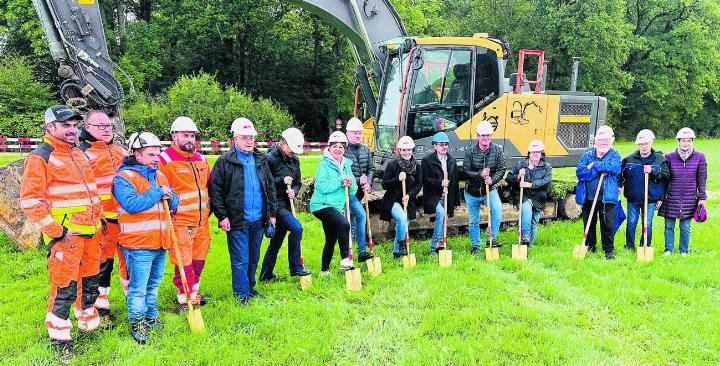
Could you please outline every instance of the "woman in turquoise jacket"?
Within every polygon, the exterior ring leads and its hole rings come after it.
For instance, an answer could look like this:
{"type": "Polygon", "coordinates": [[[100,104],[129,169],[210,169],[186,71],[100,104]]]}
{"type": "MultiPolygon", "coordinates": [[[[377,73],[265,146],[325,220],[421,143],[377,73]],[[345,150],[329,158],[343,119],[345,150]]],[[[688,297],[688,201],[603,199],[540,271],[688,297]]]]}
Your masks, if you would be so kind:
{"type": "Polygon", "coordinates": [[[352,162],[344,156],[345,150],[348,140],[344,133],[337,131],[331,134],[328,142],[329,146],[324,152],[315,174],[315,188],[310,203],[310,211],[321,221],[325,235],[325,243],[322,256],[321,275],[330,274],[329,269],[333,254],[336,241],[340,248],[341,257],[340,266],[341,270],[348,270],[353,268],[353,264],[349,257],[349,237],[350,225],[346,217],[342,213],[345,207],[346,199],[346,186],[350,195],[355,195],[358,188],[351,169],[352,162]]]}

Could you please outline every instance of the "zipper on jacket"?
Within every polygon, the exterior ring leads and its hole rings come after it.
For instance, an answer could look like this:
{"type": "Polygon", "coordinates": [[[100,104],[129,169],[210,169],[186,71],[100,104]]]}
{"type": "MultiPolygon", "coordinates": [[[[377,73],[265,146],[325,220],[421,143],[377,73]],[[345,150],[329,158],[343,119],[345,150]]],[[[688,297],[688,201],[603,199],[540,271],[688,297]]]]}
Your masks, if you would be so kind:
{"type": "Polygon", "coordinates": [[[199,200],[198,206],[199,216],[198,226],[200,226],[202,221],[202,195],[201,190],[199,186],[198,178],[199,172],[196,173],[196,166],[189,160],[191,159],[189,156],[188,161],[189,165],[190,164],[192,172],[193,172],[195,182],[198,194],[199,200]]]}
{"type": "MultiPolygon", "coordinates": [[[[93,205],[92,200],[92,196],[88,185],[85,176],[79,166],[74,159],[72,155],[72,149],[69,153],[70,158],[79,173],[81,177],[88,196],[89,201],[89,205],[92,206],[93,205]]],[[[92,211],[91,209],[91,219],[94,221],[95,218],[93,209],[92,211]]]]}

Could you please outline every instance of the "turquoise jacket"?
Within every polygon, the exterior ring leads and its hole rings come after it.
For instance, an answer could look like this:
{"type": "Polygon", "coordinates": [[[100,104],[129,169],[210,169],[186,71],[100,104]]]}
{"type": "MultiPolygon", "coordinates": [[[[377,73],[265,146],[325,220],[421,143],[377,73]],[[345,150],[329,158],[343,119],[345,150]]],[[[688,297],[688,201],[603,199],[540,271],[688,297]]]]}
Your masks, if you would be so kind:
{"type": "MultiPolygon", "coordinates": [[[[326,150],[317,168],[315,176],[314,192],[310,201],[310,211],[314,212],[325,208],[332,207],[336,209],[340,212],[343,212],[346,200],[345,189],[342,185],[342,180],[343,176],[353,177],[353,173],[351,167],[352,163],[348,158],[343,158],[343,171],[341,171],[339,163],[331,157],[328,151],[326,150]]],[[[349,195],[355,195],[358,189],[357,181],[352,178],[352,184],[349,188],[349,195]]]]}

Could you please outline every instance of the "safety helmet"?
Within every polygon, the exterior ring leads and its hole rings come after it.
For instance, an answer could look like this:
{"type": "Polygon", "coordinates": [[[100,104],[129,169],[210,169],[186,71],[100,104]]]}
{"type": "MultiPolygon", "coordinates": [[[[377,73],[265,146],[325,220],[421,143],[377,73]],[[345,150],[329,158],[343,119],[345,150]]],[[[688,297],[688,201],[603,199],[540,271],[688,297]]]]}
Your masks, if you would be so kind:
{"type": "Polygon", "coordinates": [[[614,138],[614,133],[611,127],[607,125],[603,125],[598,128],[596,132],[595,138],[596,140],[601,139],[614,138]]]}
{"type": "Polygon", "coordinates": [[[409,136],[403,136],[398,140],[397,147],[399,149],[413,149],[415,146],[414,140],[409,136]]]}
{"type": "Polygon", "coordinates": [[[449,143],[449,139],[448,135],[444,132],[440,131],[441,132],[437,132],[433,137],[431,142],[434,144],[437,143],[449,143]]]}
{"type": "Polygon", "coordinates": [[[696,137],[695,133],[694,132],[691,128],[685,127],[679,130],[676,136],[676,139],[681,139],[686,138],[695,139],[696,137]]]}
{"type": "Polygon", "coordinates": [[[130,135],[128,142],[128,146],[129,150],[134,151],[147,147],[160,147],[162,146],[161,142],[156,135],[150,132],[136,132],[130,135]]]}
{"type": "Polygon", "coordinates": [[[234,120],[231,126],[231,131],[233,135],[252,136],[257,136],[257,132],[253,124],[248,118],[241,117],[234,120]]]}
{"type": "Polygon", "coordinates": [[[328,143],[329,144],[331,145],[335,143],[341,143],[348,144],[348,140],[346,136],[343,132],[339,131],[335,131],[329,136],[328,143]]]}
{"type": "Polygon", "coordinates": [[[358,118],[354,117],[348,120],[346,127],[346,132],[350,132],[357,131],[361,132],[365,129],[364,128],[362,123],[358,118]]]}
{"type": "Polygon", "coordinates": [[[198,128],[191,118],[183,116],[180,116],[175,119],[170,128],[170,132],[181,132],[179,131],[188,132],[199,132],[198,128]]]}
{"type": "Polygon", "coordinates": [[[295,128],[289,128],[284,130],[281,135],[292,152],[296,154],[302,154],[304,151],[304,137],[302,133],[299,129],[295,128]]]}
{"type": "Polygon", "coordinates": [[[541,140],[537,139],[531,141],[528,147],[528,152],[541,152],[545,150],[545,148],[544,144],[541,140]]]}
{"type": "Polygon", "coordinates": [[[492,125],[489,121],[482,121],[477,125],[476,130],[477,135],[491,135],[494,133],[494,129],[492,125]]]}
{"type": "Polygon", "coordinates": [[[655,135],[654,134],[651,130],[647,129],[642,129],[637,135],[635,142],[637,144],[649,143],[653,141],[655,139],[655,135]]]}

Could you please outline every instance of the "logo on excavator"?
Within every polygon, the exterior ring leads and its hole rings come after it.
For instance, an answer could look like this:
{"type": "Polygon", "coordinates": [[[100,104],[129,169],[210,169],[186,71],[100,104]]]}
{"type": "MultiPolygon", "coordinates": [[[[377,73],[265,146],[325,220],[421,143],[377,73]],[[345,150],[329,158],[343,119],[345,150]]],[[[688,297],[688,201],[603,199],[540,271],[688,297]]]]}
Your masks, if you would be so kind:
{"type": "Polygon", "coordinates": [[[528,107],[536,107],[541,114],[543,111],[542,107],[534,101],[528,102],[523,104],[519,101],[513,101],[513,109],[510,116],[512,122],[516,124],[523,125],[527,124],[531,121],[525,118],[528,107]]]}
{"type": "Polygon", "coordinates": [[[485,121],[489,121],[493,127],[494,131],[496,131],[499,123],[499,117],[496,115],[492,115],[488,116],[487,112],[483,112],[482,120],[485,121]]]}

